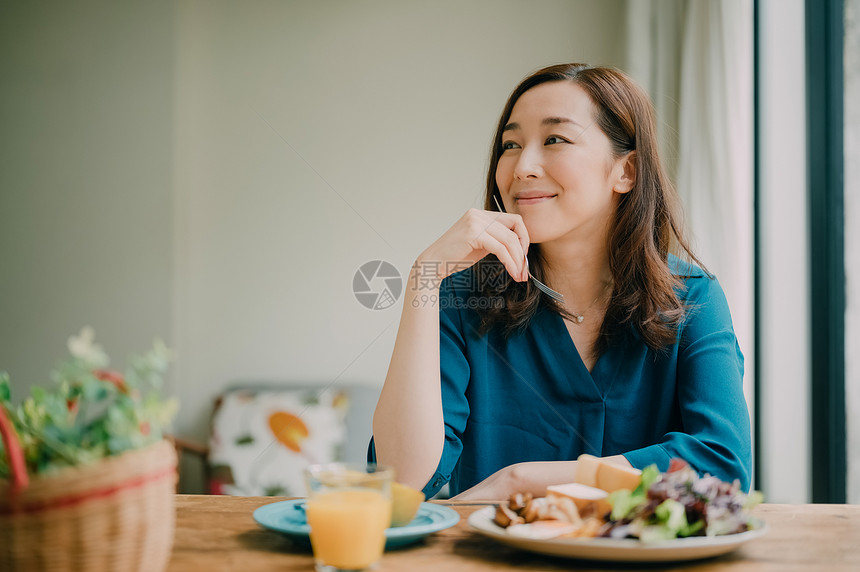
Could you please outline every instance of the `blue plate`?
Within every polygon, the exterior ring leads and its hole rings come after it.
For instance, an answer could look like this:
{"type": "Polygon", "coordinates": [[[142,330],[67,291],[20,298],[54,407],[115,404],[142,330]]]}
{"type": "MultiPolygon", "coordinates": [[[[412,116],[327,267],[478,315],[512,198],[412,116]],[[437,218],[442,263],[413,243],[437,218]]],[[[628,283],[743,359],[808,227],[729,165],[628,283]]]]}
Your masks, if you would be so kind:
{"type": "MultiPolygon", "coordinates": [[[[386,529],[386,550],[411,544],[430,534],[453,526],[459,522],[459,513],[448,507],[424,502],[420,506],[415,517],[408,525],[386,529]]],[[[256,509],[253,514],[255,521],[263,527],[286,534],[301,544],[309,545],[309,529],[304,510],[306,499],[292,499],[268,504],[256,509]]]]}

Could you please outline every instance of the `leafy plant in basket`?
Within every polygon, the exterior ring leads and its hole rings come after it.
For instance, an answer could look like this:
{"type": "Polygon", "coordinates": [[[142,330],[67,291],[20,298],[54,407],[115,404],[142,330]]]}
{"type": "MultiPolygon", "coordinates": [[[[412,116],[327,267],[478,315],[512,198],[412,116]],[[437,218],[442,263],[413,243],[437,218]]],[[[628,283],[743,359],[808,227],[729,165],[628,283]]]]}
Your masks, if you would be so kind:
{"type": "MultiPolygon", "coordinates": [[[[163,439],[163,432],[177,412],[176,399],[162,399],[163,377],[171,357],[170,352],[159,339],[145,355],[132,357],[124,374],[109,368],[109,359],[101,346],[95,343],[93,329],[88,327],[68,340],[70,358],[58,365],[52,373],[54,388],[34,387],[30,395],[16,407],[12,403],[10,380],[7,374],[0,372],[0,403],[15,433],[22,451],[27,473],[31,476],[50,475],[65,467],[83,466],[130,451],[140,449],[163,439]]],[[[10,480],[22,471],[13,471],[7,452],[0,442],[0,480],[10,480]]]]}

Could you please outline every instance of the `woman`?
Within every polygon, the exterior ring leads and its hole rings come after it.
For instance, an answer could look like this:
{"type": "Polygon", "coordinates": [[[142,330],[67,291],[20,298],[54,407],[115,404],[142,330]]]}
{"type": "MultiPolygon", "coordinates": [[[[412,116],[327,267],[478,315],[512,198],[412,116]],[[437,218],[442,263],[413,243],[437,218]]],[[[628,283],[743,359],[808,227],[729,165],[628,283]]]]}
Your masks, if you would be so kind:
{"type": "Polygon", "coordinates": [[[502,113],[493,144],[483,210],[472,209],[420,255],[412,269],[392,359],[374,417],[370,458],[395,467],[400,481],[433,495],[449,480],[451,493],[461,499],[501,499],[516,491],[544,494],[547,485],[574,481],[577,456],[587,453],[638,469],[653,463],[665,471],[672,457],[684,458],[695,470],[749,486],[751,465],[749,417],[742,389],[743,362],[723,292],[715,278],[703,270],[680,233],[672,189],[658,158],[653,107],[642,89],[619,70],[568,64],[545,68],[526,78],[512,93],[502,113]],[[528,272],[564,296],[557,303],[531,283],[528,272]],[[685,262],[669,253],[672,248],[694,262],[685,262]]]}

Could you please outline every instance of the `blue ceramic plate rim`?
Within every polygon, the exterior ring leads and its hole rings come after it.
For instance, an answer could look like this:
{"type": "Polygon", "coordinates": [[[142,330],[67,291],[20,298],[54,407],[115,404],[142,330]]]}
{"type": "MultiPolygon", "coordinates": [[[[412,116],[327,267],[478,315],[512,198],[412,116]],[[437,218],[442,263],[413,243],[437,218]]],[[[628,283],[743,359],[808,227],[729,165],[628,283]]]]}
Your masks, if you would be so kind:
{"type": "MultiPolygon", "coordinates": [[[[448,507],[431,503],[423,502],[419,507],[415,519],[408,525],[386,529],[386,547],[391,548],[412,543],[428,535],[451,527],[457,524],[460,519],[459,513],[448,507]],[[420,519],[430,519],[431,522],[415,522],[420,519]]],[[[310,528],[307,524],[303,510],[306,499],[302,498],[275,502],[261,506],[254,511],[253,516],[255,521],[260,525],[268,529],[284,533],[300,539],[307,540],[310,528]]]]}

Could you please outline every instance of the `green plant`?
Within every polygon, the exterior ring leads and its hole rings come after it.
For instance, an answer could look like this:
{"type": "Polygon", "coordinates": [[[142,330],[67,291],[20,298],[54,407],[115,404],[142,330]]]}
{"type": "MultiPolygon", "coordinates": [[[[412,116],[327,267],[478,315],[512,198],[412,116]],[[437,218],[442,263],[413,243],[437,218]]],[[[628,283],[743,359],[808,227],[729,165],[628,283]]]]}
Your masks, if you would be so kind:
{"type": "MultiPolygon", "coordinates": [[[[151,350],[142,356],[133,356],[124,374],[110,369],[108,356],[94,340],[94,331],[88,327],[67,341],[71,357],[52,372],[54,388],[33,387],[30,395],[16,407],[11,403],[11,389],[9,375],[0,371],[0,407],[4,408],[21,444],[28,473],[32,475],[48,473],[60,468],[91,463],[100,459],[143,447],[163,438],[163,433],[174,417],[178,407],[176,399],[162,399],[163,376],[172,355],[160,339],[155,341],[151,350]]],[[[6,453],[0,441],[0,479],[8,479],[12,476],[6,453]]]]}

